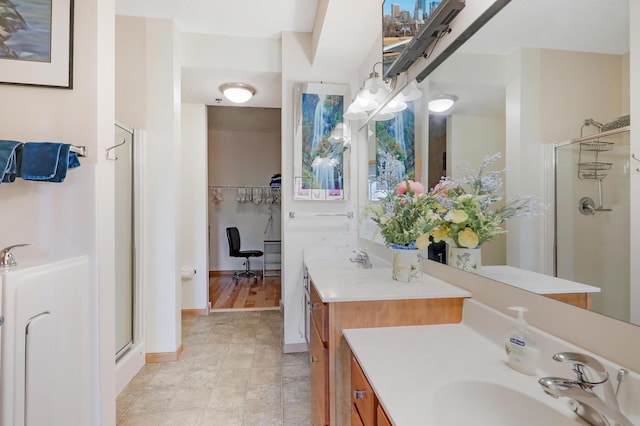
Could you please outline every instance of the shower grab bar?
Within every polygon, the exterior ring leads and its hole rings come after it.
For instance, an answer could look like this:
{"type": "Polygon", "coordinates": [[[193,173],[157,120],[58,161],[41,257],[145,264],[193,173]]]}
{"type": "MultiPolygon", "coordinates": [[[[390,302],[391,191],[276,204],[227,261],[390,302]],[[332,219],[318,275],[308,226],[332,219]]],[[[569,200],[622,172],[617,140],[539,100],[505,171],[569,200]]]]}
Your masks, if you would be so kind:
{"type": "MultiPolygon", "coordinates": [[[[640,159],[635,156],[635,153],[632,153],[631,155],[632,159],[633,159],[640,162],[640,159]]],[[[636,171],[639,172],[640,172],[640,168],[636,168],[636,171]]]]}

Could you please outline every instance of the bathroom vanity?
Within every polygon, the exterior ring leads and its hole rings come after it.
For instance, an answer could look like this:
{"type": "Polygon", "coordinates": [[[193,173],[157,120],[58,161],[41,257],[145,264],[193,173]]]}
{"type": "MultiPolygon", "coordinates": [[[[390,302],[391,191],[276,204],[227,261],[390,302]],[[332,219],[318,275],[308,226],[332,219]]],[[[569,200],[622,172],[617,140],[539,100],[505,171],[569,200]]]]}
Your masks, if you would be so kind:
{"type": "Polygon", "coordinates": [[[512,285],[512,286],[577,306],[587,309],[591,309],[592,299],[592,295],[600,293],[601,289],[597,287],[576,282],[556,277],[506,265],[498,265],[494,266],[483,266],[479,269],[478,274],[491,279],[512,285]]]}
{"type": "MultiPolygon", "coordinates": [[[[365,426],[390,424],[403,426],[424,425],[452,426],[464,424],[519,425],[569,425],[586,424],[573,413],[568,405],[568,398],[555,399],[546,394],[537,380],[545,376],[565,377],[576,380],[570,364],[553,361],[552,356],[558,352],[588,352],[541,331],[532,330],[542,352],[536,375],[524,375],[507,366],[502,340],[513,319],[474,300],[464,300],[463,322],[456,324],[343,330],[344,336],[352,352],[352,363],[350,397],[353,425],[361,424],[365,426]]],[[[633,424],[637,424],[640,413],[636,403],[639,375],[631,371],[621,385],[618,400],[621,409],[633,424]]],[[[617,385],[616,380],[617,366],[604,361],[614,389],[617,385]]]]}
{"type": "Polygon", "coordinates": [[[374,261],[374,269],[362,269],[352,264],[346,259],[317,259],[305,257],[306,274],[310,293],[308,338],[311,367],[312,425],[348,425],[351,417],[350,391],[351,359],[349,348],[342,335],[342,329],[368,327],[387,327],[392,326],[457,323],[461,321],[463,300],[470,297],[472,293],[425,274],[421,282],[404,283],[391,280],[391,267],[383,262],[374,261]]]}

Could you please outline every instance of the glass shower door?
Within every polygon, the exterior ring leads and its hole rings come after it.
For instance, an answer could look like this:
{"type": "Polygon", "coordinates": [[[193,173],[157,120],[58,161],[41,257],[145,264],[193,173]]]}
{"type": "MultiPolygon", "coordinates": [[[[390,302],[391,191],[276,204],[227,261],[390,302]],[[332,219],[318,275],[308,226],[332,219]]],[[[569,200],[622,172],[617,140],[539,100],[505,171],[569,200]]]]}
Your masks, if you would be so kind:
{"type": "Polygon", "coordinates": [[[592,294],[592,310],[622,320],[629,321],[630,310],[629,299],[630,277],[629,237],[630,227],[630,214],[629,131],[586,142],[561,144],[555,147],[555,244],[555,262],[556,276],[581,283],[599,287],[601,292],[592,294]]]}
{"type": "Polygon", "coordinates": [[[117,147],[110,151],[109,156],[115,163],[115,252],[116,332],[116,359],[123,355],[134,341],[134,300],[135,290],[134,263],[134,245],[133,160],[133,131],[117,124],[115,128],[115,143],[117,147]]]}

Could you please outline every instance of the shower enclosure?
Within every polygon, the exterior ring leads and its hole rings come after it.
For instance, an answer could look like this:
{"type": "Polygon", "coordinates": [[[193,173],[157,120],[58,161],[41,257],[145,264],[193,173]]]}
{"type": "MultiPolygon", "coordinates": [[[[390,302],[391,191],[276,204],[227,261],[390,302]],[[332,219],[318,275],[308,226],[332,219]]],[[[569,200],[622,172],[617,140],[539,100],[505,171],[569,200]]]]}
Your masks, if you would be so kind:
{"type": "Polygon", "coordinates": [[[554,273],[558,277],[602,288],[600,292],[593,295],[592,310],[628,322],[630,314],[629,296],[630,292],[630,169],[629,126],[592,136],[555,144],[554,149],[555,198],[555,230],[554,273]]]}
{"type": "Polygon", "coordinates": [[[125,354],[134,341],[135,295],[135,287],[134,212],[133,192],[134,188],[134,164],[133,151],[134,135],[133,129],[121,124],[116,124],[114,144],[108,151],[107,158],[115,163],[115,200],[114,204],[115,222],[115,260],[116,326],[116,345],[115,352],[116,360],[125,354]]]}

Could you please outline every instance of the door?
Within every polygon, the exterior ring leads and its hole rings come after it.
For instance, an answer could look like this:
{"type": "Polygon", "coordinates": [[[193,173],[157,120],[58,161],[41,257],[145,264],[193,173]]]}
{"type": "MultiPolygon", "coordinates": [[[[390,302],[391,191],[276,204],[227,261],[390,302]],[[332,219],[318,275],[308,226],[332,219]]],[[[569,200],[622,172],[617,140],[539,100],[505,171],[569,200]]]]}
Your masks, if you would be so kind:
{"type": "Polygon", "coordinates": [[[115,162],[115,200],[114,204],[115,214],[115,252],[116,330],[116,359],[123,355],[133,342],[134,338],[134,303],[135,285],[134,272],[134,237],[133,168],[133,130],[116,123],[115,130],[115,148],[109,152],[109,158],[115,162]]]}

